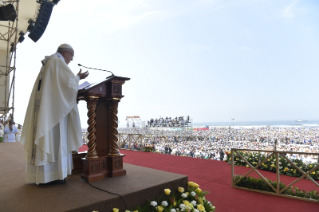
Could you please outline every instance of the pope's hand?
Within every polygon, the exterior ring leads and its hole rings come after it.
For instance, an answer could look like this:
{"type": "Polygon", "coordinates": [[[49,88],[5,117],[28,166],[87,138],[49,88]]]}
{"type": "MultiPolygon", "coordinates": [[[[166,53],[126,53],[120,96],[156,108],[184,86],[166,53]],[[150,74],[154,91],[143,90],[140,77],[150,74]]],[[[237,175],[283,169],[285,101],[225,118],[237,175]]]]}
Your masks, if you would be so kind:
{"type": "Polygon", "coordinates": [[[82,69],[81,68],[78,74],[77,74],[80,78],[81,79],[85,79],[89,74],[89,72],[87,71],[82,73],[82,69]]]}

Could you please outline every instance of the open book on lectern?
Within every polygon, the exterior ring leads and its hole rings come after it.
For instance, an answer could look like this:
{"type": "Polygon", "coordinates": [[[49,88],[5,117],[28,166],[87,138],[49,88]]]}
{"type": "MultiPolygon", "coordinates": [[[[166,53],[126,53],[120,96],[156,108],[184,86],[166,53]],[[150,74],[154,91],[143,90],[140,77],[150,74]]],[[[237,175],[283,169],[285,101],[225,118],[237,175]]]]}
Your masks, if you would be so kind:
{"type": "Polygon", "coordinates": [[[79,85],[78,90],[84,89],[88,89],[96,85],[97,85],[111,77],[112,76],[108,77],[105,79],[103,79],[99,81],[94,83],[90,83],[86,81],[79,85]]]}

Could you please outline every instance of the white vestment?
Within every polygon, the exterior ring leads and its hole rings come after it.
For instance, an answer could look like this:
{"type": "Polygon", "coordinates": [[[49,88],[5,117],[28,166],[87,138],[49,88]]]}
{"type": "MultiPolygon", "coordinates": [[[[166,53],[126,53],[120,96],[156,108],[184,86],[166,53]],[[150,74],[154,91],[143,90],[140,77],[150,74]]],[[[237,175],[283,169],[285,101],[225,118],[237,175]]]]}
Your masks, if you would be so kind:
{"type": "Polygon", "coordinates": [[[9,125],[6,125],[4,129],[4,142],[13,142],[17,141],[15,139],[15,133],[17,133],[18,132],[16,126],[12,125],[12,131],[9,127],[9,125]]]}
{"type": "Polygon", "coordinates": [[[76,101],[78,88],[79,77],[74,75],[65,62],[61,54],[57,53],[49,57],[47,57],[42,61],[43,65],[32,90],[20,140],[25,150],[25,156],[27,160],[27,168],[26,179],[27,183],[45,183],[56,180],[62,180],[69,174],[70,176],[73,166],[72,155],[72,151],[77,151],[82,144],[80,120],[76,101]]]}
{"type": "Polygon", "coordinates": [[[16,138],[16,142],[20,142],[20,140],[22,129],[17,129],[16,138]]]}

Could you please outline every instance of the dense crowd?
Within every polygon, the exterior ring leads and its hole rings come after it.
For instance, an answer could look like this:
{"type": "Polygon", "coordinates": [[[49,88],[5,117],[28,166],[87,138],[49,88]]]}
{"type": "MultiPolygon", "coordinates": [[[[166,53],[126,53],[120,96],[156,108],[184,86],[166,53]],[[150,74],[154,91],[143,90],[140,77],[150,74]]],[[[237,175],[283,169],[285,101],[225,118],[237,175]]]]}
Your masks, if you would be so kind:
{"type": "MultiPolygon", "coordinates": [[[[201,158],[209,159],[222,160],[226,159],[226,154],[233,148],[244,149],[267,150],[274,150],[275,145],[277,150],[282,151],[288,151],[287,156],[290,157],[303,160],[304,162],[317,161],[318,157],[316,156],[295,154],[292,152],[304,152],[319,153],[319,128],[282,128],[276,127],[242,128],[214,127],[206,131],[190,131],[192,130],[177,131],[158,129],[136,129],[133,131],[119,129],[119,133],[144,134],[144,139],[139,143],[137,142],[130,145],[131,148],[140,150],[146,145],[152,145],[155,149],[159,153],[201,158]]],[[[129,147],[128,143],[124,144],[120,144],[124,147],[129,147]]]]}
{"type": "Polygon", "coordinates": [[[181,116],[179,117],[174,117],[176,118],[169,117],[163,118],[165,117],[155,118],[156,119],[151,118],[151,119],[147,121],[147,127],[181,127],[188,126],[190,123],[190,117],[188,116],[184,118],[185,117],[181,116]]]}

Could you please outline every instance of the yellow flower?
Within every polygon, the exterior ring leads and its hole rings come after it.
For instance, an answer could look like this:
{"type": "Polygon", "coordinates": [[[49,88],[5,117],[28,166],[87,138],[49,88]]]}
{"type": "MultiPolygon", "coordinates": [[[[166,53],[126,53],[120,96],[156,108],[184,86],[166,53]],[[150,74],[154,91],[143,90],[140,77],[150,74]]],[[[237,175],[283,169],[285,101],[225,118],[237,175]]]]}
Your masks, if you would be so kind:
{"type": "Polygon", "coordinates": [[[189,196],[189,192],[185,192],[186,195],[189,196]]]}
{"type": "Polygon", "coordinates": [[[200,186],[196,183],[194,183],[194,188],[198,188],[200,186]]]}
{"type": "Polygon", "coordinates": [[[289,170],[289,168],[285,167],[284,172],[290,171],[289,170]]]}
{"type": "Polygon", "coordinates": [[[164,189],[165,194],[168,195],[172,192],[171,191],[170,189],[164,189]]]}
{"type": "Polygon", "coordinates": [[[267,160],[270,161],[270,159],[267,160]]]}
{"type": "Polygon", "coordinates": [[[184,199],[183,203],[185,206],[189,206],[189,208],[193,208],[193,206],[189,201],[185,200],[184,199]]]}
{"type": "Polygon", "coordinates": [[[271,167],[275,167],[274,163],[273,165],[272,163],[271,167]]]}
{"type": "Polygon", "coordinates": [[[182,187],[178,187],[178,192],[183,193],[184,192],[184,188],[182,187]]]}
{"type": "Polygon", "coordinates": [[[158,212],[162,212],[164,209],[164,207],[162,206],[157,206],[156,208],[158,212]]]}
{"type": "Polygon", "coordinates": [[[250,165],[246,165],[247,169],[249,166],[250,165]]]}
{"type": "Polygon", "coordinates": [[[129,210],[125,210],[125,212],[131,212],[129,210]]]}
{"type": "Polygon", "coordinates": [[[316,172],[312,172],[313,176],[315,173],[316,172]]]}
{"type": "Polygon", "coordinates": [[[205,207],[201,204],[197,204],[197,209],[202,212],[205,212],[205,207]]]}
{"type": "Polygon", "coordinates": [[[134,210],[136,211],[132,211],[134,212],[138,212],[138,210],[134,210]]]}
{"type": "Polygon", "coordinates": [[[188,184],[188,186],[193,187],[194,187],[194,182],[189,181],[188,184]]]}
{"type": "Polygon", "coordinates": [[[202,191],[200,188],[198,188],[194,191],[199,194],[203,192],[202,191]]]}
{"type": "Polygon", "coordinates": [[[117,208],[113,208],[113,212],[119,212],[119,209],[117,208]]]}
{"type": "Polygon", "coordinates": [[[309,168],[312,168],[312,165],[309,165],[309,168]]]}
{"type": "Polygon", "coordinates": [[[198,202],[201,204],[203,204],[203,200],[202,197],[198,197],[198,202]]]}

